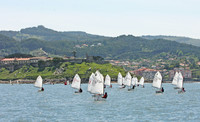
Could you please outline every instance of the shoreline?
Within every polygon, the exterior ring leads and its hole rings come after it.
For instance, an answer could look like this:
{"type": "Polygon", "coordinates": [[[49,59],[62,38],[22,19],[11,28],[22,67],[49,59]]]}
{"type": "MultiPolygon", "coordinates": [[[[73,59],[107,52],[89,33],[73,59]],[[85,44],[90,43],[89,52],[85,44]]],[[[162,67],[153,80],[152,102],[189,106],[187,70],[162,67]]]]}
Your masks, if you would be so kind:
{"type": "MultiPolygon", "coordinates": [[[[66,80],[60,79],[50,79],[46,80],[46,78],[43,82],[44,85],[59,84],[65,84],[63,83],[67,81],[66,80]]],[[[35,80],[13,80],[15,81],[11,81],[11,85],[12,84],[34,84],[35,82],[35,80]]],[[[0,84],[10,84],[10,82],[10,81],[0,80],[0,84]]],[[[200,83],[200,81],[184,81],[184,83],[197,83],[195,82],[199,83],[198,82],[200,83]]],[[[161,83],[170,83],[173,81],[164,81],[161,83]]],[[[114,84],[117,84],[117,81],[113,81],[110,83],[114,84]]],[[[146,81],[143,83],[152,83],[152,81],[146,81]]],[[[82,84],[87,84],[87,82],[82,82],[82,84]]],[[[71,80],[70,83],[71,85],[71,80]]]]}

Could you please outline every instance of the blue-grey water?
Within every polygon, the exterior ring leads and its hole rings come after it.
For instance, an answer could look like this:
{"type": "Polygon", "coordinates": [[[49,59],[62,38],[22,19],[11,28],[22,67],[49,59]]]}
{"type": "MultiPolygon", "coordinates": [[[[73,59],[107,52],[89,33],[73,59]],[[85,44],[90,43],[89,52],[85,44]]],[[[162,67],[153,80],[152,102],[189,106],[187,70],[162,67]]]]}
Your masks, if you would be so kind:
{"type": "Polygon", "coordinates": [[[66,86],[62,84],[48,85],[44,85],[45,92],[37,92],[38,89],[31,84],[9,85],[11,84],[0,84],[0,122],[15,121],[82,121],[90,122],[99,121],[157,121],[200,121],[200,83],[185,83],[184,85],[186,92],[182,94],[178,94],[178,91],[174,89],[172,85],[166,83],[162,85],[165,89],[165,93],[158,95],[155,94],[156,89],[152,88],[151,84],[145,84],[145,88],[138,87],[133,91],[127,91],[127,89],[119,89],[118,85],[114,83],[113,88],[105,88],[108,93],[108,97],[106,101],[94,101],[91,95],[87,91],[87,84],[82,84],[83,93],[79,94],[75,94],[73,89],[68,85],[66,86]]]}

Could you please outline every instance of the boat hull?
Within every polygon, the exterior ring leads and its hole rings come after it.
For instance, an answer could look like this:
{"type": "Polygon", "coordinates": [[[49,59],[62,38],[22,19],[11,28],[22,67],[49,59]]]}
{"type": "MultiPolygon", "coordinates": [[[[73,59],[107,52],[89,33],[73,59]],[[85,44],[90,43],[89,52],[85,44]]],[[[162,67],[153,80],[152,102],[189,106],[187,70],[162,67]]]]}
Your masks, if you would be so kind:
{"type": "Polygon", "coordinates": [[[175,87],[173,88],[175,89],[179,89],[181,88],[175,87]]]}
{"type": "Polygon", "coordinates": [[[184,91],[180,90],[182,91],[178,91],[179,94],[184,93],[186,92],[184,91]]]}
{"type": "Polygon", "coordinates": [[[161,91],[156,91],[156,93],[164,93],[161,91]]]}
{"type": "Polygon", "coordinates": [[[100,95],[93,95],[94,101],[105,101],[106,99],[107,98],[102,98],[102,96],[100,95]]]}

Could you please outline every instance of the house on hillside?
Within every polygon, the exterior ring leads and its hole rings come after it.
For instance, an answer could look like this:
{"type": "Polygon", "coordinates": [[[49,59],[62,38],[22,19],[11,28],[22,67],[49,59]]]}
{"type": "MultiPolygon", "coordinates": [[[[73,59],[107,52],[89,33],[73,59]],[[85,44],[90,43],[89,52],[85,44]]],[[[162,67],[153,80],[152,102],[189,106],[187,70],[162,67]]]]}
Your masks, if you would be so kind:
{"type": "Polygon", "coordinates": [[[142,76],[146,79],[149,80],[153,80],[154,76],[158,70],[145,68],[142,68],[137,70],[131,71],[130,72],[136,75],[142,76]]]}

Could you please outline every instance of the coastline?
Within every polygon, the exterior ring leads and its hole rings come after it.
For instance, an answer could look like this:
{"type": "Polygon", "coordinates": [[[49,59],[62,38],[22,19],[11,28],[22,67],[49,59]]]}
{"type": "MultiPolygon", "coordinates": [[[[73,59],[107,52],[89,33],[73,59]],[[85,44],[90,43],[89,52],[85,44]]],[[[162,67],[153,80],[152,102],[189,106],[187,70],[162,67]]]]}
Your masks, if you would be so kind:
{"type": "MultiPolygon", "coordinates": [[[[43,84],[65,84],[63,83],[67,81],[66,80],[60,79],[44,79],[43,84]]],[[[34,84],[35,82],[35,80],[14,80],[12,81],[11,82],[13,84],[34,84]]],[[[0,80],[0,84],[10,84],[10,82],[11,81],[2,80],[0,80]]],[[[184,81],[184,83],[197,83],[195,82],[199,83],[198,82],[200,83],[200,81],[184,81]]],[[[164,81],[161,83],[170,83],[173,81],[164,81]]],[[[146,81],[143,83],[152,83],[152,81],[146,81]]],[[[110,83],[114,84],[118,82],[117,81],[113,81],[110,83]]],[[[83,84],[87,84],[87,82],[85,81],[83,82],[81,83],[83,84]]],[[[71,85],[71,80],[70,83],[71,85]]]]}

